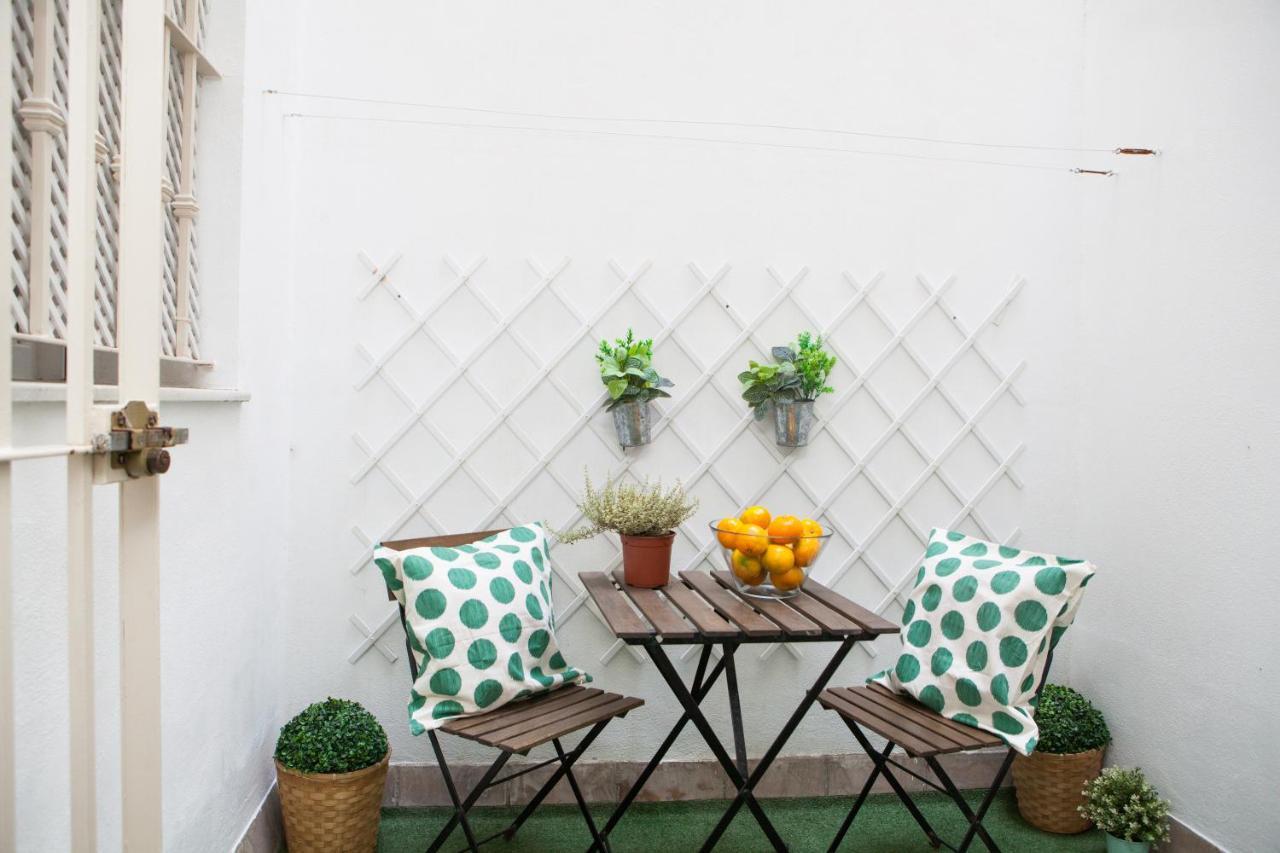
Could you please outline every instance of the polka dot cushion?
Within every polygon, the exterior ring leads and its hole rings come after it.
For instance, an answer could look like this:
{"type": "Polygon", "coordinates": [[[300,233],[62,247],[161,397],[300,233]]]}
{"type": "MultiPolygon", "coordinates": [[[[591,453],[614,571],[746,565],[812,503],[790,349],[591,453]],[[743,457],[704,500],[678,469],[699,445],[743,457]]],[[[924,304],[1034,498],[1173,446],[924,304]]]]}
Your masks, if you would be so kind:
{"type": "Polygon", "coordinates": [[[934,530],[903,614],[902,649],[894,667],[868,679],[912,696],[948,718],[996,734],[1024,756],[1034,750],[1039,732],[1033,718],[1035,691],[1049,652],[1056,645],[1073,620],[1094,567],[1087,562],[1028,551],[987,542],[952,531],[934,530]]]}
{"type": "Polygon", "coordinates": [[[546,536],[541,524],[529,524],[506,530],[475,543],[450,548],[433,547],[396,551],[380,546],[374,556],[387,585],[405,607],[405,628],[419,671],[408,706],[411,732],[416,735],[442,725],[448,718],[492,710],[518,698],[573,683],[591,681],[590,676],[567,665],[556,644],[551,591],[552,578],[546,536]]]}

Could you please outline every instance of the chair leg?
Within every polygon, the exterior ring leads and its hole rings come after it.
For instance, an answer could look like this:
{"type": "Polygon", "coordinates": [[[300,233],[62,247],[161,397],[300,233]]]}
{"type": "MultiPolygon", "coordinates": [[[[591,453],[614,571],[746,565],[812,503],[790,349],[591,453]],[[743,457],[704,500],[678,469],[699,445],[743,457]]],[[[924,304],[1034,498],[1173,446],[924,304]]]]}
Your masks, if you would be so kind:
{"type": "Polygon", "coordinates": [[[434,853],[440,849],[451,834],[456,824],[461,823],[469,848],[473,851],[477,851],[479,846],[466,815],[478,800],[493,779],[510,758],[511,753],[505,751],[499,755],[482,778],[464,800],[460,800],[453,778],[448,768],[443,751],[433,730],[428,730],[429,738],[449,794],[454,804],[454,812],[428,848],[428,853],[434,853]]]}
{"type": "MultiPolygon", "coordinates": [[[[842,823],[828,849],[828,853],[835,853],[847,832],[851,827],[881,771],[882,763],[873,761],[873,770],[869,775],[846,817],[842,823]]],[[[887,758],[896,745],[890,741],[881,755],[882,759],[887,758]]]]}
{"type": "Polygon", "coordinates": [[[886,780],[929,839],[931,845],[935,849],[943,845],[942,841],[913,800],[889,768],[887,751],[884,755],[874,749],[867,737],[853,721],[842,717],[864,751],[876,765],[876,769],[885,776],[886,780]]]}
{"type": "Polygon", "coordinates": [[[571,752],[561,757],[560,764],[548,779],[529,801],[521,812],[501,834],[505,840],[510,841],[522,825],[549,794],[605,727],[611,720],[606,720],[595,724],[571,752]]]}
{"type": "Polygon", "coordinates": [[[958,853],[964,853],[972,843],[975,835],[981,838],[991,853],[999,853],[999,848],[981,823],[997,794],[1001,783],[1012,764],[1015,752],[1010,749],[976,813],[970,808],[959,791],[935,757],[927,759],[929,767],[939,779],[948,793],[969,822],[969,827],[960,845],[956,849],[958,853]]]}
{"type": "Polygon", "coordinates": [[[558,739],[553,739],[553,746],[565,769],[565,776],[593,839],[592,850],[599,848],[607,853],[611,853],[607,838],[601,835],[596,826],[592,817],[588,806],[582,794],[571,766],[572,762],[564,751],[558,739]]]}

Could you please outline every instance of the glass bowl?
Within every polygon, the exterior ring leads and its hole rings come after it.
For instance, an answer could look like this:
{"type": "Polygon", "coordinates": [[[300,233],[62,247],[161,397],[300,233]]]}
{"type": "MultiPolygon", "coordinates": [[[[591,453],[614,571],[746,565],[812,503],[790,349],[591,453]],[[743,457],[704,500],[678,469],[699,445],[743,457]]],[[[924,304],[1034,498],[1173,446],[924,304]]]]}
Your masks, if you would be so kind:
{"type": "Polygon", "coordinates": [[[833,534],[826,532],[815,535],[802,535],[792,538],[752,535],[720,529],[717,522],[710,522],[709,527],[716,538],[716,547],[720,552],[740,594],[756,598],[783,599],[798,595],[813,568],[826,550],[826,544],[833,534]],[[770,567],[788,567],[781,571],[771,571],[770,567]],[[789,553],[773,550],[780,548],[789,553]]]}

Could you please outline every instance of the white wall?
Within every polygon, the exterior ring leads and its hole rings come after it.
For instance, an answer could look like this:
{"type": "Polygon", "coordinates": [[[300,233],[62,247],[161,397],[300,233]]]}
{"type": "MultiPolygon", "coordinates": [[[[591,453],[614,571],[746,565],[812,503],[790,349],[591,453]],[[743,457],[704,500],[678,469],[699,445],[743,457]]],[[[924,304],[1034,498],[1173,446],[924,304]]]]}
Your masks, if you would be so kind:
{"type": "Polygon", "coordinates": [[[1274,849],[1280,834],[1273,774],[1280,752],[1274,733],[1280,690],[1280,634],[1274,625],[1280,586],[1268,549],[1280,533],[1280,334],[1280,294],[1274,277],[1280,265],[1280,177],[1273,143],[1280,129],[1275,93],[1280,85],[1280,8],[1272,3],[1122,3],[1090,3],[1086,41],[1086,125],[1092,134],[1151,143],[1164,150],[1152,170],[1132,168],[1084,208],[1087,240],[1078,339],[1083,354],[1077,436],[1079,521],[1070,543],[1104,567],[1069,645],[1071,680],[1104,706],[1116,737],[1109,760],[1145,768],[1184,820],[1233,851],[1274,849]]]}
{"type": "MultiPolygon", "coordinates": [[[[956,277],[954,308],[969,327],[985,315],[1019,274],[1030,283],[985,341],[1006,371],[1028,355],[1026,331],[1072,310],[1071,284],[1079,277],[1076,204],[1080,193],[1106,190],[1058,171],[636,139],[542,135],[343,120],[286,119],[296,194],[297,356],[293,406],[308,426],[294,433],[292,585],[307,594],[291,612],[290,636],[307,649],[291,669],[291,698],[296,707],[332,692],[359,698],[384,720],[398,761],[427,761],[430,746],[406,734],[404,657],[391,664],[374,650],[351,666],[345,658],[361,639],[348,616],[376,625],[389,610],[377,571],[346,572],[361,550],[352,525],[374,538],[406,503],[377,472],[354,488],[348,478],[365,456],[350,439],[356,431],[375,447],[408,413],[378,380],[357,394],[350,383],[365,367],[355,345],[381,354],[407,323],[388,298],[355,299],[368,274],[356,258],[361,249],[379,261],[405,253],[390,278],[419,310],[453,278],[443,259],[488,259],[471,283],[507,310],[536,284],[525,258],[550,266],[568,255],[561,289],[587,314],[618,284],[607,262],[655,264],[639,286],[669,320],[697,283],[685,265],[733,266],[720,295],[750,320],[775,289],[766,265],[789,277],[804,264],[812,270],[798,297],[823,317],[853,295],[839,274],[886,275],[874,299],[899,326],[926,297],[913,276],[956,277]]],[[[643,11],[576,3],[550,19],[545,7],[399,3],[359,17],[337,3],[312,3],[298,43],[300,91],[545,111],[768,121],[1074,145],[1079,121],[1063,106],[1077,97],[1078,9],[1047,15],[1004,4],[985,12],[821,8],[659,5],[643,11]]],[[[623,653],[601,662],[613,640],[584,608],[562,623],[562,645],[606,687],[640,693],[650,704],[603,735],[593,757],[642,759],[675,719],[674,703],[650,665],[623,653]]],[[[746,722],[757,755],[780,726],[778,703],[796,700],[832,650],[814,647],[798,662],[784,651],[761,662],[758,649],[745,654],[746,722]]],[[[515,390],[492,359],[525,360],[506,340],[490,354],[471,350],[493,323],[460,297],[432,325],[500,401],[515,390]]],[[[493,502],[460,474],[428,503],[450,530],[475,529],[493,502]]],[[[515,124],[511,119],[282,98],[279,111],[515,124]]],[[[391,365],[397,381],[419,402],[447,368],[421,339],[391,365]]],[[[415,430],[388,463],[407,483],[421,488],[445,460],[423,430],[415,430]]],[[[572,414],[550,389],[511,418],[546,448],[572,414]]],[[[714,445],[737,413],[704,390],[681,422],[705,449],[714,445]]],[[[923,543],[896,521],[869,548],[894,581],[910,568],[923,543]]],[[[708,302],[680,327],[685,340],[709,362],[728,338],[723,310],[708,302]]],[[[458,393],[427,416],[459,445],[493,417],[458,393]]],[[[571,499],[549,477],[539,477],[506,517],[564,519],[571,499]]],[[[852,751],[853,743],[830,716],[815,712],[794,736],[792,753],[852,751]]],[[[889,337],[863,307],[838,332],[858,367],[867,364],[889,337]]],[[[687,476],[697,461],[671,434],[639,453],[633,470],[687,476]]],[[[573,486],[586,463],[599,475],[616,463],[604,442],[584,436],[551,464],[573,486]]],[[[732,130],[727,137],[956,156],[954,149],[732,130]]],[[[821,493],[850,462],[826,439],[807,449],[795,468],[821,493]]],[[[922,382],[899,354],[870,379],[896,414],[922,382]]],[[[924,465],[898,440],[870,465],[895,496],[924,465]]],[[[517,327],[545,357],[572,323],[550,302],[517,327]]],[[[944,468],[968,495],[997,466],[971,439],[944,468]]],[[[731,487],[775,466],[754,438],[716,465],[731,487]]],[[[881,519],[884,507],[860,481],[832,509],[856,532],[881,519]]],[[[1003,478],[980,505],[997,537],[1019,522],[1017,488],[1003,478]]],[[[971,411],[997,383],[971,354],[947,383],[971,411]]],[[[600,391],[588,342],[557,372],[584,406],[600,391]]],[[[1027,434],[1018,405],[1006,396],[983,423],[1006,454],[1027,434]]],[[[477,456],[481,478],[501,484],[503,461],[523,471],[529,460],[513,439],[498,437],[477,456]]],[[[838,427],[855,447],[866,447],[887,421],[864,396],[838,427]]],[[[959,507],[936,481],[907,507],[924,531],[959,507]]],[[[925,443],[937,448],[958,424],[937,398],[910,422],[925,443]]],[[[1038,351],[1021,386],[1029,398],[1044,398],[1049,367],[1071,342],[1061,335],[1038,351]]],[[[596,567],[615,550],[606,541],[553,552],[565,575],[596,567]]],[[[636,302],[626,302],[594,330],[596,335],[660,328],[636,302]]],[[[938,311],[913,340],[931,358],[960,341],[938,311]]],[[[859,562],[838,587],[871,606],[886,588],[859,562]]],[[[702,522],[734,510],[737,502],[708,477],[698,483],[702,522]]],[[[669,342],[658,350],[658,362],[688,389],[698,374],[669,342]]],[[[813,503],[785,476],[765,502],[807,513],[813,503]]],[[[764,340],[778,343],[807,325],[791,310],[764,325],[764,340]]],[[[1058,465],[1055,446],[1044,440],[1016,465],[1024,473],[1058,465]]],[[[850,683],[885,665],[857,651],[838,676],[850,683]]],[[[760,350],[746,346],[716,378],[736,396],[735,374],[760,350]]],[[[673,755],[706,756],[697,738],[683,738],[673,755]]],[[[569,607],[573,590],[560,583],[557,603],[569,607]]],[[[394,625],[385,645],[395,651],[402,641],[394,625]]],[[[588,128],[656,129],[594,122],[588,128]]],[[[512,369],[518,387],[532,371],[512,369]]],[[[854,381],[845,367],[836,384],[854,381]]]]}

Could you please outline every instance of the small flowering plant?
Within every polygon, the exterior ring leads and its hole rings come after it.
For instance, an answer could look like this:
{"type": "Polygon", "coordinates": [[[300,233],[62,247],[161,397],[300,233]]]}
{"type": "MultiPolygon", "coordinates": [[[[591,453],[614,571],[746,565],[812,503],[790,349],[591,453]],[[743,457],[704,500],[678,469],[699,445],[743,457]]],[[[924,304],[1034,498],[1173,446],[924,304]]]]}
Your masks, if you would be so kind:
{"type": "Polygon", "coordinates": [[[588,524],[578,529],[555,533],[561,542],[569,544],[589,538],[606,531],[613,531],[625,536],[661,536],[673,530],[693,515],[698,506],[697,498],[688,496],[678,480],[673,487],[664,489],[661,483],[652,483],[647,480],[637,485],[610,480],[598,488],[593,484],[590,475],[586,473],[583,496],[578,506],[588,524]]]}
{"type": "Polygon", "coordinates": [[[1081,815],[1093,821],[1100,829],[1117,838],[1132,842],[1149,843],[1160,843],[1169,841],[1169,802],[1161,798],[1140,769],[1111,768],[1104,769],[1099,777],[1086,784],[1082,791],[1085,801],[1079,808],[1081,815]]]}

